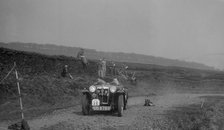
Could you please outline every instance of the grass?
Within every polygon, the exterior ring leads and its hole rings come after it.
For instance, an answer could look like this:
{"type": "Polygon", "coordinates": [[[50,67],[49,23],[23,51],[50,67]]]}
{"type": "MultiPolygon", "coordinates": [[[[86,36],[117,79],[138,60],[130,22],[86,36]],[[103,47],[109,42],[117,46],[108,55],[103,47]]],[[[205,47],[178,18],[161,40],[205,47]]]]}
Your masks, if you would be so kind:
{"type": "MultiPolygon", "coordinates": [[[[25,116],[29,118],[35,117],[47,112],[50,112],[56,109],[64,108],[77,105],[79,101],[80,89],[87,87],[92,84],[97,77],[97,65],[96,61],[90,61],[87,72],[83,72],[81,64],[75,58],[62,56],[50,56],[12,50],[8,49],[0,48],[0,70],[1,68],[0,79],[2,79],[6,75],[13,65],[13,61],[17,63],[17,68],[19,73],[22,96],[23,99],[25,116]],[[73,75],[74,79],[73,80],[66,78],[61,78],[60,74],[62,69],[65,64],[69,66],[69,72],[73,75]]],[[[124,84],[129,90],[129,96],[155,95],[161,93],[172,92],[196,92],[194,93],[203,92],[223,92],[224,90],[223,83],[224,85],[224,73],[222,72],[205,71],[192,69],[172,67],[167,67],[152,65],[125,63],[130,67],[130,71],[136,71],[136,74],[138,81],[137,85],[133,85],[128,82],[124,82],[124,84]]],[[[0,121],[7,120],[14,120],[20,118],[20,114],[17,89],[15,75],[12,73],[4,83],[0,85],[0,121]]]]}
{"type": "Polygon", "coordinates": [[[210,97],[202,97],[205,101],[203,106],[201,109],[201,104],[196,104],[188,106],[179,107],[172,110],[167,111],[165,116],[166,118],[165,123],[157,122],[153,125],[155,129],[157,129],[178,130],[220,130],[224,129],[224,100],[223,102],[224,97],[218,96],[212,96],[214,97],[208,96],[210,97]]]}
{"type": "MultiPolygon", "coordinates": [[[[93,83],[96,78],[93,76],[89,76],[84,74],[78,75],[73,73],[74,80],[67,78],[60,78],[60,77],[48,74],[42,74],[26,77],[20,82],[21,86],[21,91],[23,95],[23,99],[25,112],[25,117],[30,118],[35,117],[45,113],[48,113],[56,109],[64,108],[76,105],[80,102],[79,101],[80,96],[79,90],[93,83]]],[[[168,93],[193,92],[197,93],[202,91],[207,92],[206,91],[211,93],[211,90],[219,90],[216,88],[220,88],[221,84],[213,84],[211,88],[209,83],[204,85],[202,81],[199,85],[197,82],[187,82],[189,81],[176,82],[170,79],[156,80],[151,79],[151,77],[147,78],[138,80],[137,86],[124,81],[124,85],[129,88],[129,96],[137,96],[154,95],[168,93]],[[192,86],[198,86],[196,87],[190,87],[192,86]]],[[[11,120],[20,118],[20,114],[17,90],[17,88],[14,80],[11,80],[2,85],[6,87],[0,87],[1,91],[0,119],[2,121],[7,120],[11,120]]],[[[221,88],[220,91],[224,91],[221,88]]],[[[144,73],[147,75],[147,72],[144,73]]]]}
{"type": "MultiPolygon", "coordinates": [[[[66,78],[59,78],[53,77],[46,75],[42,75],[40,76],[34,76],[31,78],[27,79],[23,79],[20,84],[21,86],[21,90],[23,102],[25,116],[28,118],[31,118],[42,114],[47,112],[47,113],[56,109],[64,108],[73,106],[79,104],[80,98],[80,89],[86,86],[88,86],[88,81],[92,78],[85,79],[88,78],[77,77],[73,80],[66,78]]],[[[8,120],[13,120],[20,118],[20,110],[18,96],[17,87],[15,83],[13,82],[7,82],[7,84],[1,84],[4,86],[8,85],[10,87],[1,87],[1,92],[0,119],[1,121],[8,120]]]]}

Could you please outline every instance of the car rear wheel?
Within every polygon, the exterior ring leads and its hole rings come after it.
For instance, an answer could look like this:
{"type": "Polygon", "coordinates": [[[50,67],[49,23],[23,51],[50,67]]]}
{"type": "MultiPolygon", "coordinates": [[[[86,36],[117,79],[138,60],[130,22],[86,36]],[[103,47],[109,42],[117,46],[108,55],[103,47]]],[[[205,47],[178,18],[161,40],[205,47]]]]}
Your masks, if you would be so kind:
{"type": "Polygon", "coordinates": [[[88,102],[88,98],[86,94],[85,93],[82,97],[82,111],[83,115],[89,115],[90,111],[90,107],[88,102]]]}
{"type": "Polygon", "coordinates": [[[124,104],[124,102],[123,95],[119,95],[118,100],[118,115],[119,117],[123,116],[124,104]]]}
{"type": "Polygon", "coordinates": [[[125,94],[125,100],[124,98],[125,101],[124,106],[124,110],[127,110],[128,96],[128,93],[125,94]]]}

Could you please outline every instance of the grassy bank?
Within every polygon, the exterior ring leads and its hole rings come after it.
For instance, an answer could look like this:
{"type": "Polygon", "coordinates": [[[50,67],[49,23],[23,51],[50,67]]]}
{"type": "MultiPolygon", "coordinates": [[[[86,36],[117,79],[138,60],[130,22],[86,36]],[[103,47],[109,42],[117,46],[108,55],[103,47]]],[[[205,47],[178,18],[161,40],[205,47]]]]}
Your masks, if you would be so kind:
{"type": "Polygon", "coordinates": [[[196,104],[188,106],[179,107],[172,110],[167,111],[165,117],[166,117],[164,122],[163,125],[160,125],[160,122],[156,122],[156,124],[154,124],[154,128],[160,129],[175,130],[180,130],[178,129],[185,130],[223,130],[224,128],[224,97],[220,96],[210,96],[206,97],[200,97],[204,99],[204,104],[196,104]]]}
{"type": "MultiPolygon", "coordinates": [[[[60,78],[54,77],[47,75],[41,75],[35,76],[29,78],[25,78],[20,81],[21,90],[24,108],[24,111],[26,118],[29,118],[37,116],[47,112],[50,112],[56,109],[64,108],[72,106],[79,104],[80,98],[80,89],[89,85],[94,80],[89,77],[76,77],[72,80],[68,78],[60,78]]],[[[18,96],[17,87],[15,82],[9,82],[5,83],[0,87],[1,91],[0,97],[1,101],[0,110],[0,119],[1,121],[5,120],[9,120],[16,119],[20,118],[20,110],[18,96]]]]}
{"type": "MultiPolygon", "coordinates": [[[[1,69],[0,79],[4,78],[13,66],[13,62],[17,62],[17,69],[19,73],[22,96],[23,99],[25,116],[29,118],[35,117],[44,113],[54,111],[52,110],[73,106],[78,104],[80,100],[80,89],[87,87],[95,81],[97,77],[97,62],[90,60],[87,71],[83,72],[81,64],[76,58],[61,56],[52,56],[42,55],[35,53],[31,53],[0,48],[0,71],[1,69]],[[69,65],[68,69],[74,78],[73,80],[66,78],[62,78],[60,74],[64,65],[69,65]]],[[[138,81],[137,85],[130,84],[130,82],[122,82],[129,90],[129,96],[133,96],[154,95],[168,93],[193,92],[197,93],[202,92],[223,92],[224,78],[224,73],[222,72],[197,70],[184,68],[150,65],[126,63],[128,65],[131,72],[135,71],[138,81]]],[[[0,121],[20,118],[20,114],[16,82],[14,72],[0,85],[0,121]]]]}

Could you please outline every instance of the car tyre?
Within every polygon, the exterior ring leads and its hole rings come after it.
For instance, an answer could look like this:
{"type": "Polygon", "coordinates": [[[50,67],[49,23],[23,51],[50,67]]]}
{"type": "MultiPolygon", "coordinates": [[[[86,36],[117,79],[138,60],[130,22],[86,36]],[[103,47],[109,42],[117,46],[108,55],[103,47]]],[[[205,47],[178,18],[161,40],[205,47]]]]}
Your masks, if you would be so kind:
{"type": "Polygon", "coordinates": [[[119,95],[118,100],[118,115],[119,117],[123,116],[124,104],[124,100],[123,95],[119,95]]]}
{"type": "Polygon", "coordinates": [[[128,93],[125,94],[125,100],[124,98],[125,101],[124,106],[124,110],[127,110],[128,96],[128,93]]]}
{"type": "Polygon", "coordinates": [[[88,98],[86,94],[85,93],[82,97],[82,111],[83,115],[89,115],[90,111],[90,107],[88,102],[88,98]]]}

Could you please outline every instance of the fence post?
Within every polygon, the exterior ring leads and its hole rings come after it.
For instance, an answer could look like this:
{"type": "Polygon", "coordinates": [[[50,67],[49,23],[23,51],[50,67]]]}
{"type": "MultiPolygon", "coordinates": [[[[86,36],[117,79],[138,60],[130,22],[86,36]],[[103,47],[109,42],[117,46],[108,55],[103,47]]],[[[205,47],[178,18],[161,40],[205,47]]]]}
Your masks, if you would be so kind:
{"type": "MultiPolygon", "coordinates": [[[[17,84],[17,85],[19,96],[19,100],[20,104],[21,114],[22,119],[24,119],[23,107],[21,94],[20,89],[19,79],[18,74],[16,68],[15,69],[15,73],[17,82],[16,80],[17,84]]],[[[14,62],[15,67],[16,66],[16,62],[14,62]]]]}

